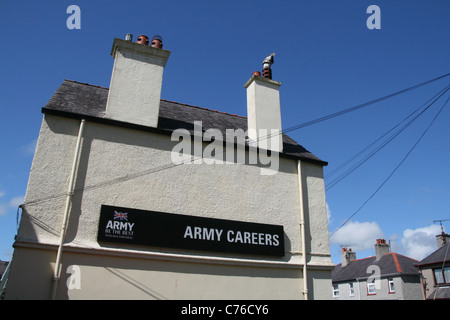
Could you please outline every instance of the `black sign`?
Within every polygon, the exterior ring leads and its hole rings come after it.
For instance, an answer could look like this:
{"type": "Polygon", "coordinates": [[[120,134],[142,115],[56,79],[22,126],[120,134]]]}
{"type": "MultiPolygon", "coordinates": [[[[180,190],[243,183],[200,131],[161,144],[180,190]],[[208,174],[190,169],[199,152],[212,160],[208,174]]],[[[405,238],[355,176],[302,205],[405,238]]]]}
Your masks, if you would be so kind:
{"type": "Polygon", "coordinates": [[[283,226],[218,219],[166,213],[102,205],[98,233],[98,241],[143,245],[171,248],[231,253],[238,253],[284,257],[284,235],[283,226]]]}

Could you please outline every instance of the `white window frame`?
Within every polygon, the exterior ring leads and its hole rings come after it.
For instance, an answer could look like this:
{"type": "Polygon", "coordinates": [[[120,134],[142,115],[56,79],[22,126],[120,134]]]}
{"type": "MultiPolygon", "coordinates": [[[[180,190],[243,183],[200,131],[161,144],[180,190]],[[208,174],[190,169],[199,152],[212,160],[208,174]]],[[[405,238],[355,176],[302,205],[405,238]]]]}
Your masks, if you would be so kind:
{"type": "Polygon", "coordinates": [[[354,284],[355,283],[351,282],[349,284],[349,296],[353,297],[355,294],[354,284]]]}
{"type": "Polygon", "coordinates": [[[395,293],[396,292],[395,289],[395,285],[394,280],[393,278],[389,278],[388,281],[388,289],[389,291],[387,292],[391,293],[395,293]]]}
{"type": "Polygon", "coordinates": [[[334,299],[335,297],[339,297],[339,286],[338,284],[334,284],[332,289],[334,290],[332,292],[333,294],[334,299]]]}
{"type": "Polygon", "coordinates": [[[373,279],[372,282],[367,282],[367,294],[370,295],[376,295],[376,290],[375,279],[373,279]]]}

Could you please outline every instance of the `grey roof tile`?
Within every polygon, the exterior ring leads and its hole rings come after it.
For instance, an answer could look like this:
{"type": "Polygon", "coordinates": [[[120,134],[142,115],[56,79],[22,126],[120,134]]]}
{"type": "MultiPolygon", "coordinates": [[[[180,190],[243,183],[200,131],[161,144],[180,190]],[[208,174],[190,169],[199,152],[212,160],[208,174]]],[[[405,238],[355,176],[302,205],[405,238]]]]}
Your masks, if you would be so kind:
{"type": "Polygon", "coordinates": [[[415,265],[420,266],[422,266],[432,264],[441,263],[445,261],[450,261],[450,243],[446,243],[438,249],[420,261],[415,265]]]}
{"type": "Polygon", "coordinates": [[[347,266],[343,267],[342,264],[338,264],[332,271],[332,282],[343,282],[358,279],[365,279],[372,275],[373,275],[373,270],[368,270],[369,266],[376,266],[380,268],[380,276],[411,275],[419,275],[419,271],[415,264],[417,261],[408,257],[395,253],[388,253],[384,255],[377,262],[375,256],[351,261],[347,266]]]}
{"type": "Polygon", "coordinates": [[[444,299],[445,300],[449,300],[450,298],[450,286],[446,285],[448,286],[439,286],[435,288],[432,292],[426,299],[427,300],[440,300],[444,299]]]}

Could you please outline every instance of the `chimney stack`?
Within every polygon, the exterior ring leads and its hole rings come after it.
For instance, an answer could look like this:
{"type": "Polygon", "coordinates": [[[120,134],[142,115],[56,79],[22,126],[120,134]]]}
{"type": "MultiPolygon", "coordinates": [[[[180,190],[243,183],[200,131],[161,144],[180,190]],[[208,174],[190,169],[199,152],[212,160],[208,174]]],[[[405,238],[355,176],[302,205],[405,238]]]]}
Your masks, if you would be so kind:
{"type": "MultiPolygon", "coordinates": [[[[114,58],[114,62],[106,109],[106,117],[112,119],[146,126],[157,127],[158,121],[161,92],[163,71],[171,51],[164,50],[153,46],[149,46],[149,41],[148,37],[144,35],[140,35],[136,43],[130,41],[115,38],[113,43],[111,54],[114,58]]],[[[158,36],[162,46],[162,38],[158,36]]],[[[127,39],[132,38],[128,36],[127,39]]]]}
{"type": "Polygon", "coordinates": [[[356,260],[356,252],[353,252],[351,248],[347,248],[343,247],[341,253],[342,267],[344,267],[348,265],[351,261],[356,260]]]}
{"type": "Polygon", "coordinates": [[[282,133],[279,88],[282,83],[259,76],[256,71],[244,86],[247,90],[247,109],[248,133],[249,139],[253,140],[255,146],[264,149],[279,152],[283,152],[282,133]]]}
{"type": "Polygon", "coordinates": [[[375,247],[376,261],[380,260],[383,255],[389,253],[390,251],[390,245],[386,243],[385,239],[377,239],[376,242],[375,247]]]}
{"type": "Polygon", "coordinates": [[[446,244],[450,242],[450,235],[445,233],[442,230],[441,234],[437,235],[436,234],[437,245],[438,243],[438,248],[440,248],[446,244]]]}

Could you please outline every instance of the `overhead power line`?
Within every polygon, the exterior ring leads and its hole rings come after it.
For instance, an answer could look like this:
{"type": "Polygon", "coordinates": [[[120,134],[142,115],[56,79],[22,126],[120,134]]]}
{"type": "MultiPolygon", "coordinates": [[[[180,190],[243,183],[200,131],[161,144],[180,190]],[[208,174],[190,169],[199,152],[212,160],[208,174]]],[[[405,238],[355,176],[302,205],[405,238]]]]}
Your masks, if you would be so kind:
{"type": "Polygon", "coordinates": [[[434,82],[442,79],[446,77],[450,76],[450,73],[448,73],[424,82],[401,90],[387,95],[352,107],[321,117],[299,124],[290,127],[278,133],[272,133],[262,137],[258,138],[257,141],[263,140],[293,131],[324,121],[358,110],[372,105],[377,103],[391,98],[434,82]]]}
{"type": "Polygon", "coordinates": [[[353,107],[318,118],[301,124],[295,125],[283,131],[285,133],[299,129],[313,124],[334,118],[360,109],[391,98],[396,96],[418,88],[444,78],[450,75],[450,73],[446,74],[435,78],[413,86],[390,94],[353,107]]]}
{"type": "MultiPolygon", "coordinates": [[[[446,74],[424,82],[390,94],[374,100],[349,108],[323,117],[300,124],[290,127],[276,135],[289,132],[323,121],[348,113],[376,103],[393,97],[442,79],[450,75],[450,73],[446,74]]],[[[84,191],[106,186],[113,184],[120,183],[147,175],[176,167],[190,162],[186,162],[174,164],[172,162],[152,168],[141,171],[133,174],[129,174],[93,185],[84,187],[80,189],[76,189],[74,193],[76,194],[84,191]]],[[[65,196],[67,194],[62,192],[61,193],[33,200],[23,204],[26,205],[36,204],[65,196]]],[[[197,157],[192,157],[191,162],[195,161],[197,157]]],[[[267,137],[259,139],[266,139],[270,137],[270,134],[267,137]]]]}
{"type": "Polygon", "coordinates": [[[326,178],[328,178],[334,175],[361,155],[368,150],[378,142],[386,136],[396,128],[413,116],[415,113],[420,112],[410,120],[391,135],[386,138],[382,143],[372,150],[362,159],[336,178],[327,183],[326,190],[328,190],[344,179],[361,166],[382,149],[391,142],[402,132],[408,127],[416,120],[422,115],[439,99],[450,89],[450,84],[436,94],[398,123],[381,136],[371,143],[366,147],[348,160],[329,173],[326,178]],[[422,111],[419,110],[426,106],[422,111]]]}
{"type": "Polygon", "coordinates": [[[409,150],[399,163],[392,171],[387,177],[380,185],[358,209],[351,215],[336,229],[330,234],[330,238],[332,236],[347,223],[376,195],[379,191],[390,179],[410,155],[415,148],[419,143],[428,131],[449,101],[450,97],[449,97],[440,109],[427,127],[418,139],[414,144],[409,150]]]}

